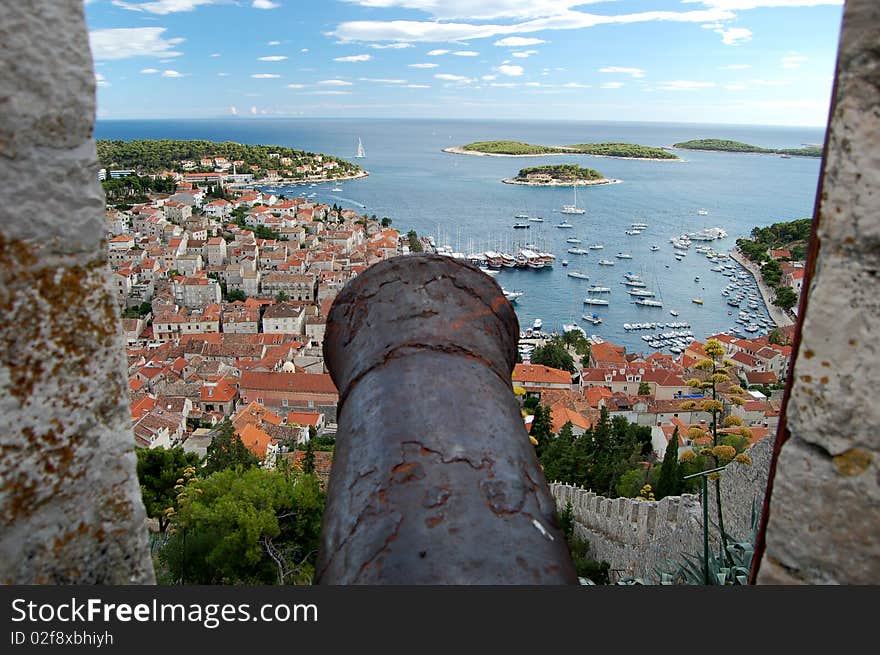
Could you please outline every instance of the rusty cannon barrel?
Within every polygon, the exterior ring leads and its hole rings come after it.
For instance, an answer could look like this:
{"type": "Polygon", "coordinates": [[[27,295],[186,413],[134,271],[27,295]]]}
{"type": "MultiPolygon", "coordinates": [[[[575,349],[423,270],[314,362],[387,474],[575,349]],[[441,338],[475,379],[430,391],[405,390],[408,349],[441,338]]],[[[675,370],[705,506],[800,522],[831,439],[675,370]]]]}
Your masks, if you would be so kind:
{"type": "Polygon", "coordinates": [[[577,580],[563,534],[558,529],[555,504],[525,429],[511,385],[519,331],[516,315],[497,284],[475,267],[452,258],[433,255],[400,256],[374,266],[348,284],[337,297],[330,312],[324,343],[325,360],[340,394],[336,448],[322,528],[317,577],[321,584],[577,584],[577,580]]]}

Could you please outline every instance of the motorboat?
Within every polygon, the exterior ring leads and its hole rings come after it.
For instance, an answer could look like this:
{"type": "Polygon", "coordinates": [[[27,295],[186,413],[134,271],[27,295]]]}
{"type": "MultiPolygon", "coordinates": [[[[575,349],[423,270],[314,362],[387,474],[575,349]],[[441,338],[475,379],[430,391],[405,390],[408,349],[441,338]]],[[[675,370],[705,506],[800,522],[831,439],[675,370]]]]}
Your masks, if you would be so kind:
{"type": "Polygon", "coordinates": [[[705,302],[701,299],[697,298],[693,298],[692,301],[692,303],[700,305],[703,305],[704,303],[705,302]]]}
{"type": "Polygon", "coordinates": [[[567,259],[563,259],[561,262],[562,266],[568,266],[568,261],[567,259]]]}
{"type": "Polygon", "coordinates": [[[658,300],[647,298],[641,298],[637,300],[636,299],[635,304],[643,306],[656,307],[662,307],[662,302],[658,300]]]}
{"type": "Polygon", "coordinates": [[[514,229],[529,229],[530,225],[527,223],[515,223],[513,226],[514,229]]]}
{"type": "Polygon", "coordinates": [[[512,303],[516,301],[520,297],[524,295],[524,292],[518,291],[510,291],[502,289],[504,295],[507,300],[512,303]]]}
{"type": "Polygon", "coordinates": [[[670,310],[669,314],[676,317],[679,316],[679,312],[675,310],[670,310]]]}
{"type": "Polygon", "coordinates": [[[539,330],[542,328],[543,322],[542,324],[542,319],[538,318],[536,318],[533,323],[532,328],[534,330],[539,330]]]}
{"type": "Polygon", "coordinates": [[[596,314],[589,315],[582,315],[582,319],[591,323],[597,325],[602,323],[602,319],[596,314]]]}
{"type": "Polygon", "coordinates": [[[600,244],[596,243],[598,244],[593,244],[588,246],[589,249],[603,249],[604,247],[604,245],[600,244]]]}
{"type": "Polygon", "coordinates": [[[570,271],[568,274],[569,277],[580,279],[585,279],[583,280],[589,279],[589,276],[582,272],[578,271],[570,271]]]}
{"type": "Polygon", "coordinates": [[[576,237],[570,237],[566,239],[566,243],[578,244],[582,243],[580,239],[576,237]]]}
{"type": "Polygon", "coordinates": [[[606,299],[590,297],[586,297],[583,302],[588,305],[600,305],[605,306],[609,305],[609,301],[606,299]]]}
{"type": "Polygon", "coordinates": [[[578,247],[573,247],[575,248],[571,248],[566,252],[573,254],[584,255],[588,254],[588,250],[578,247]]]}
{"type": "Polygon", "coordinates": [[[620,252],[615,255],[619,259],[633,259],[632,255],[627,253],[620,252]]]}
{"type": "Polygon", "coordinates": [[[542,223],[544,222],[544,218],[539,216],[535,216],[537,217],[529,217],[528,220],[532,222],[537,222],[542,223]]]}
{"type": "Polygon", "coordinates": [[[573,228],[574,226],[566,220],[564,220],[555,227],[560,228],[564,228],[562,229],[569,228],[573,228]]]}
{"type": "Polygon", "coordinates": [[[650,249],[653,252],[659,251],[660,250],[659,246],[655,245],[652,245],[650,249]]]}
{"type": "Polygon", "coordinates": [[[588,287],[587,291],[594,293],[610,293],[611,289],[607,287],[593,285],[588,287]]]}
{"type": "Polygon", "coordinates": [[[603,259],[598,261],[599,266],[600,265],[609,266],[614,266],[615,264],[616,263],[610,260],[603,259]]]}

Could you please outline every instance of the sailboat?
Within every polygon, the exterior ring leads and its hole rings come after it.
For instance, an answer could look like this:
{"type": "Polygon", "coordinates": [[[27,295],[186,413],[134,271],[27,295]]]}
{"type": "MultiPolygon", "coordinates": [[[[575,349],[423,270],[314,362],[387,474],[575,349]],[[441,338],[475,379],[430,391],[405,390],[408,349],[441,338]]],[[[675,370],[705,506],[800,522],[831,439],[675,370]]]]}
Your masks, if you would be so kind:
{"type": "Polygon", "coordinates": [[[577,184],[574,184],[574,203],[569,205],[570,204],[565,204],[559,213],[568,214],[585,214],[585,209],[577,207],[577,191],[576,193],[577,184]]]}
{"type": "Polygon", "coordinates": [[[358,143],[357,152],[355,156],[357,158],[365,158],[365,151],[362,142],[360,138],[358,138],[358,143]]]}

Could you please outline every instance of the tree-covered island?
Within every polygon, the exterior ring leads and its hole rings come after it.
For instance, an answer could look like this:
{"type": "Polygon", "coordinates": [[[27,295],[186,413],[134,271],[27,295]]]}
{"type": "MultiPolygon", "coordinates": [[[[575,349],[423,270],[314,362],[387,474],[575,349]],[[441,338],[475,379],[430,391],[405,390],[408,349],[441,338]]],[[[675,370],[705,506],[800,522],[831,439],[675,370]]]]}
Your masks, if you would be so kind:
{"type": "Polygon", "coordinates": [[[765,148],[736,141],[720,139],[697,139],[673,144],[674,148],[693,150],[769,154],[809,157],[822,157],[823,148],[812,146],[800,148],[779,149],[765,148]]]}
{"type": "Polygon", "coordinates": [[[517,184],[533,186],[558,186],[591,185],[609,184],[619,182],[619,180],[605,178],[603,174],[593,169],[569,164],[550,165],[526,168],[521,169],[516,177],[502,180],[509,184],[517,184]]]}
{"type": "Polygon", "coordinates": [[[548,146],[531,144],[517,141],[480,141],[457,147],[443,148],[444,152],[456,154],[463,154],[493,156],[533,156],[567,154],[575,154],[633,159],[672,160],[679,160],[678,156],[664,149],[627,143],[585,143],[562,146],[548,146]]]}

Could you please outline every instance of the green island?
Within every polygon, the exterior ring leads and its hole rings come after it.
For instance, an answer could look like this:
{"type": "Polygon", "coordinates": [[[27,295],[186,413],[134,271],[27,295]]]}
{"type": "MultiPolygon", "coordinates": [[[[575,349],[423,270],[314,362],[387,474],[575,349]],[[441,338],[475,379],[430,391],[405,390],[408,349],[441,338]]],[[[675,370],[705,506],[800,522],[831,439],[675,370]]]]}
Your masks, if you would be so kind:
{"type": "Polygon", "coordinates": [[[237,174],[252,174],[255,181],[270,176],[270,171],[293,180],[312,180],[317,175],[328,180],[365,175],[359,166],[333,156],[315,153],[274,145],[250,145],[227,141],[215,142],[205,140],[141,139],[131,141],[113,140],[97,140],[97,153],[101,167],[111,171],[115,169],[134,170],[141,175],[171,171],[179,173],[196,173],[228,168],[227,174],[232,172],[234,163],[237,174]],[[335,164],[328,168],[326,164],[335,164]]]}
{"type": "Polygon", "coordinates": [[[482,141],[467,144],[463,146],[447,148],[442,150],[455,154],[463,154],[497,156],[531,156],[561,154],[581,154],[610,157],[638,159],[667,160],[678,160],[679,156],[664,149],[626,143],[584,143],[565,146],[549,146],[530,144],[517,141],[482,141]]]}
{"type": "Polygon", "coordinates": [[[798,148],[779,149],[765,148],[736,141],[720,139],[698,139],[675,143],[673,147],[682,149],[729,152],[769,154],[810,157],[821,157],[823,153],[823,148],[813,146],[798,148]]]}
{"type": "Polygon", "coordinates": [[[619,181],[605,178],[603,174],[593,169],[570,164],[550,165],[526,168],[521,169],[516,177],[502,180],[509,184],[519,184],[533,186],[559,186],[592,185],[615,183],[619,181]]]}

